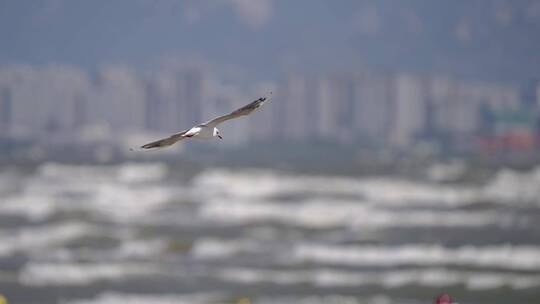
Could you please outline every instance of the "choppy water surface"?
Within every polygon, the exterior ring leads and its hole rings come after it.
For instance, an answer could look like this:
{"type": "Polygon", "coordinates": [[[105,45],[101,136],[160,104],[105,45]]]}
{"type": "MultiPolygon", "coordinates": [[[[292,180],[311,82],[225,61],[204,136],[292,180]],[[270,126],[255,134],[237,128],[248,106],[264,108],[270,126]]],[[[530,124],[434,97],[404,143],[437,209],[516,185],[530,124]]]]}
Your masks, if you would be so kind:
{"type": "Polygon", "coordinates": [[[206,170],[188,178],[162,164],[124,164],[112,166],[75,166],[48,163],[27,172],[11,169],[0,169],[0,291],[13,303],[146,303],[305,303],[428,303],[439,292],[449,292],[461,303],[540,303],[540,169],[522,173],[505,170],[481,186],[446,185],[393,178],[361,178],[330,176],[306,176],[267,170],[206,170]]]}

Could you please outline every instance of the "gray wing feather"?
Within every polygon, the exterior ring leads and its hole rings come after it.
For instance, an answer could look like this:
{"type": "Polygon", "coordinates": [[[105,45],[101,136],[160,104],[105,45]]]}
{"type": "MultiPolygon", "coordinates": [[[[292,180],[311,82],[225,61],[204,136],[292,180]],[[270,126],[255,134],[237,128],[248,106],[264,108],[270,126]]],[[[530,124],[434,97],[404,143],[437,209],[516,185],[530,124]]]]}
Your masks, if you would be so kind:
{"type": "Polygon", "coordinates": [[[262,97],[232,112],[228,114],[221,116],[215,118],[205,123],[204,124],[204,125],[212,127],[214,127],[219,124],[225,121],[250,114],[252,112],[263,105],[267,99],[266,97],[262,97]]]}
{"type": "Polygon", "coordinates": [[[181,140],[185,138],[184,136],[187,131],[189,131],[189,129],[174,134],[166,138],[155,141],[141,146],[142,149],[163,148],[164,147],[170,146],[181,140]]]}

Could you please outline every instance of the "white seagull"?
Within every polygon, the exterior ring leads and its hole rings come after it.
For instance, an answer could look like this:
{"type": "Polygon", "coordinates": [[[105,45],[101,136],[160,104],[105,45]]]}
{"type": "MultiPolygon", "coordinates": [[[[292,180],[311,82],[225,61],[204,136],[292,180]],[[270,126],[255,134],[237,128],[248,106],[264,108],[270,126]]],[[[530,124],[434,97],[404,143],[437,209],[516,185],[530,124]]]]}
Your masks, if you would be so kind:
{"type": "Polygon", "coordinates": [[[170,146],[181,140],[188,138],[207,139],[211,139],[215,137],[223,139],[217,125],[231,119],[247,115],[262,106],[266,101],[268,97],[262,97],[228,114],[217,117],[207,122],[195,126],[191,128],[174,134],[166,138],[155,141],[141,146],[141,149],[146,149],[161,148],[170,146]]]}

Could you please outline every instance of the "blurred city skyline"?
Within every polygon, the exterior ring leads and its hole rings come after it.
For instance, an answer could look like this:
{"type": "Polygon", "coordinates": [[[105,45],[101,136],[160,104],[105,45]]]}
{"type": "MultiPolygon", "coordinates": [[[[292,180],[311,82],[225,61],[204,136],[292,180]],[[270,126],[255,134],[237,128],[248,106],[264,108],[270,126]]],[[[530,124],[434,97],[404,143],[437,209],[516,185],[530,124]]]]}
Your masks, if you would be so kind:
{"type": "Polygon", "coordinates": [[[0,68],[0,99],[2,136],[16,139],[35,140],[57,144],[104,142],[118,142],[119,135],[155,134],[184,129],[235,109],[251,100],[275,91],[268,106],[251,117],[228,123],[223,127],[228,145],[240,145],[249,142],[287,141],[356,144],[373,148],[410,148],[422,141],[445,145],[457,145],[457,150],[474,148],[475,140],[482,137],[510,136],[516,138],[518,148],[534,148],[539,124],[540,86],[522,87],[502,82],[473,81],[456,78],[443,74],[419,74],[365,70],[350,74],[341,73],[313,75],[309,74],[290,74],[275,82],[261,82],[246,88],[228,84],[213,75],[207,67],[195,65],[165,67],[143,74],[126,65],[110,65],[102,67],[93,75],[80,68],[64,65],[30,66],[25,64],[0,68]]]}

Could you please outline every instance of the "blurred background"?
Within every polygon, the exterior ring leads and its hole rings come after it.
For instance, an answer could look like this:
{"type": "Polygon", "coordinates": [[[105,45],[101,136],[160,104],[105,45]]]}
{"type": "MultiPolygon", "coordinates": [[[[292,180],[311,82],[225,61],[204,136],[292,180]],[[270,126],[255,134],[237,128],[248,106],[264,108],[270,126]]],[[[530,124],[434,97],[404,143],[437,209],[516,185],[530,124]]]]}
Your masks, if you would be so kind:
{"type": "Polygon", "coordinates": [[[0,293],[11,303],[137,303],[244,304],[257,303],[350,304],[430,303],[437,294],[447,292],[459,303],[535,303],[540,301],[540,11],[540,0],[342,0],[338,1],[306,0],[96,0],[0,0],[0,293]],[[270,102],[250,116],[221,125],[224,141],[186,141],[162,151],[130,152],[132,148],[237,108],[272,91],[270,102]]]}

